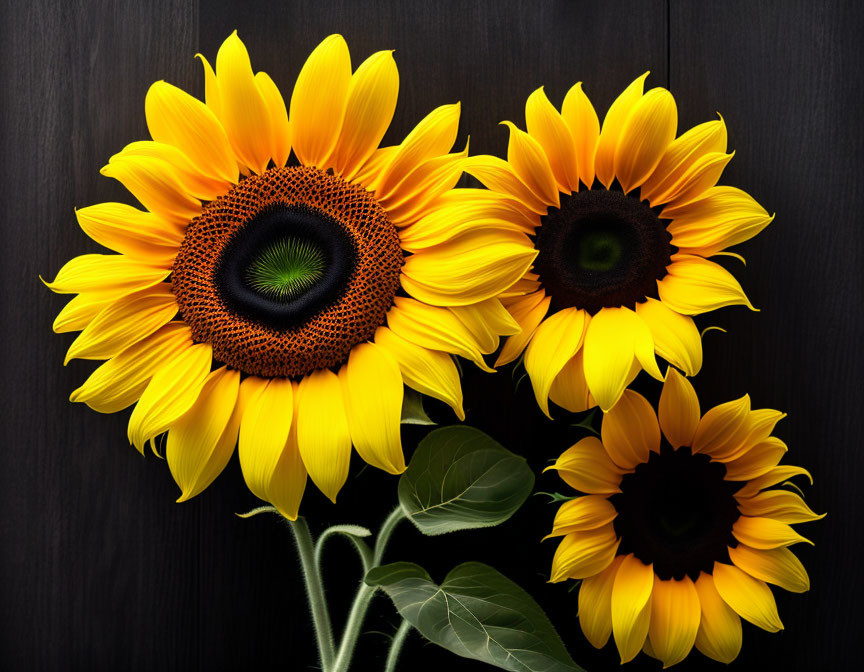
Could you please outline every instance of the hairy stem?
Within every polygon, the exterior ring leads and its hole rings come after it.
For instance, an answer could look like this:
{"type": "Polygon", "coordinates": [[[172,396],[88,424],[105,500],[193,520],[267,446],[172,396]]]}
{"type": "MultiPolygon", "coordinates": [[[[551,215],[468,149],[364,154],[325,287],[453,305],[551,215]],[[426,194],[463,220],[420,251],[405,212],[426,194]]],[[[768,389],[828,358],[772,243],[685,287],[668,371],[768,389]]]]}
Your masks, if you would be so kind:
{"type": "Polygon", "coordinates": [[[403,646],[406,639],[412,628],[411,624],[407,620],[403,620],[393,637],[386,661],[384,672],[396,672],[396,665],[403,646]]]}

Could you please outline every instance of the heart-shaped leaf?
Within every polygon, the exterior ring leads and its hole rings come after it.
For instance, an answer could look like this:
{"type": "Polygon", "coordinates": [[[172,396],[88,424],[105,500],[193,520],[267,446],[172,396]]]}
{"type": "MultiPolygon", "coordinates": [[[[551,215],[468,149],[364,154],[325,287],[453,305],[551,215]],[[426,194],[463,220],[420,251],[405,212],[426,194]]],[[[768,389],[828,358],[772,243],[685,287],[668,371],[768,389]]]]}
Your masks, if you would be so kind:
{"type": "Polygon", "coordinates": [[[399,501],[406,515],[425,535],[436,535],[459,530],[495,526],[507,520],[523,503],[533,488],[534,476],[524,459],[510,452],[483,432],[469,426],[452,426],[433,431],[421,441],[399,483],[398,489],[399,501]]]}
{"type": "Polygon", "coordinates": [[[440,586],[433,582],[425,570],[414,563],[399,562],[371,569],[366,577],[366,584],[380,587],[389,595],[402,617],[430,641],[458,655],[487,663],[512,672],[582,672],[567,652],[559,636],[543,611],[530,595],[495,569],[483,564],[472,562],[461,564],[451,571],[440,586]]]}

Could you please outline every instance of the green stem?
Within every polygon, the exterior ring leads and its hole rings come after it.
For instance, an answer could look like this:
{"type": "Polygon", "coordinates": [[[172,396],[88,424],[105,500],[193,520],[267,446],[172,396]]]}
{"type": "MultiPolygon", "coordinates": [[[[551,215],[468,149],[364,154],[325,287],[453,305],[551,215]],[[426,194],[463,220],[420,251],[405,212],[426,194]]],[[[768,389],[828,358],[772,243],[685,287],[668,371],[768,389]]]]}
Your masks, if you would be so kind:
{"type": "Polygon", "coordinates": [[[316,565],[313,541],[310,531],[305,519],[301,517],[291,523],[304,576],[308,600],[312,616],[322,671],[330,672],[334,654],[334,645],[330,618],[324,594],[321,576],[316,565]]]}
{"type": "MultiPolygon", "coordinates": [[[[348,537],[354,546],[362,563],[364,576],[371,569],[373,556],[372,551],[366,543],[359,537],[349,534],[343,535],[348,537]]],[[[326,529],[319,537],[315,545],[314,554],[315,567],[321,575],[321,563],[325,541],[335,534],[343,534],[340,531],[332,527],[326,529]]]]}
{"type": "Polygon", "coordinates": [[[396,672],[396,665],[403,646],[406,639],[412,628],[411,624],[408,621],[403,619],[403,620],[393,637],[386,661],[384,672],[396,672]]]}
{"type": "MultiPolygon", "coordinates": [[[[347,672],[351,663],[358,638],[368,609],[376,590],[361,580],[356,596],[349,615],[332,670],[336,672],[347,672]]],[[[405,516],[401,507],[397,507],[388,517],[382,525],[376,540],[370,568],[378,566],[381,561],[388,542],[396,526],[405,516]]]]}

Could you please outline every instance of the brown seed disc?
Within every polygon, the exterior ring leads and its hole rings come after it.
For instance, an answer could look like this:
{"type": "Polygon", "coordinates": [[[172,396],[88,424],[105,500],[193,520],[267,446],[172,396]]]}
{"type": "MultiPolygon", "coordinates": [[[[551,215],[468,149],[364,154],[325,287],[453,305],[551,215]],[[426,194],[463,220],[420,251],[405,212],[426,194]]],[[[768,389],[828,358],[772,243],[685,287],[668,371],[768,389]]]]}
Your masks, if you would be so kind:
{"type": "Polygon", "coordinates": [[[183,319],[190,327],[195,341],[211,343],[215,359],[252,375],[267,377],[292,377],[343,364],[354,346],[371,338],[377,328],[383,324],[398,287],[403,255],[397,232],[381,205],[363,188],[308,166],[271,169],[260,175],[247,178],[210,204],[190,224],[174,264],[171,282],[183,319]],[[226,302],[224,288],[220,286],[219,271],[224,255],[238,236],[248,235],[259,214],[275,207],[299,208],[341,228],[354,248],[352,269],[340,291],[299,323],[281,329],[237,310],[226,302]]]}

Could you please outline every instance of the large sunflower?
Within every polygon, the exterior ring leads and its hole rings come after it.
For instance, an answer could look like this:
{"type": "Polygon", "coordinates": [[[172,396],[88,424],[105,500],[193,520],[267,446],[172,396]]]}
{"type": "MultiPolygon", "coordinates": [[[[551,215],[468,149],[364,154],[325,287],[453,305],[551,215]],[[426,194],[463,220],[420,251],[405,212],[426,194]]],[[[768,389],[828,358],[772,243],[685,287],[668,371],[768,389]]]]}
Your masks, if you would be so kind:
{"type": "Polygon", "coordinates": [[[507,364],[526,350],[524,359],[539,405],[548,416],[548,399],[573,412],[598,405],[607,412],[641,369],[662,380],[655,353],[690,376],[698,372],[702,362],[701,337],[691,316],[734,304],[751,305],[734,276],[708,258],[759,233],[773,219],[752,197],[735,187],[715,186],[732,155],[726,153],[727,133],[722,119],[701,124],[676,138],[677,112],[673,95],[661,87],[642,93],[647,73],[633,82],[612,104],[601,127],[596,113],[579,82],[566,94],[560,114],[540,88],[529,97],[526,106],[527,134],[509,122],[508,162],[488,155],[470,158],[465,169],[496,193],[508,194],[533,214],[535,248],[539,253],[533,268],[503,300],[523,331],[506,342],[497,364],[507,364]]]}
{"type": "Polygon", "coordinates": [[[728,664],[738,655],[742,640],[740,617],[772,633],[783,628],[768,582],[797,593],[810,589],[807,572],[788,546],[807,541],[789,525],[819,519],[798,494],[786,489],[769,489],[797,475],[811,476],[803,468],[778,464],[787,449],[784,443],[770,434],[783,413],[767,409],[751,410],[749,396],[710,409],[700,418],[699,401],[690,383],[670,366],[659,404],[659,417],[643,397],[628,389],[615,407],[602,418],[601,438],[584,438],[560,456],[553,466],[568,485],[585,494],[563,504],[556,515],[552,537],[563,537],[554,557],[551,580],[582,579],[578,597],[580,625],[589,642],[600,649],[612,633],[623,663],[643,650],[668,666],[683,661],[694,645],[705,655],[728,664]]]}
{"type": "Polygon", "coordinates": [[[185,500],[204,490],[226,465],[239,438],[240,465],[250,490],[294,520],[308,477],[333,501],[347,477],[352,445],[366,462],[393,474],[405,469],[399,433],[404,384],[447,403],[463,418],[461,386],[452,355],[464,356],[489,371],[482,356],[497,349],[499,337],[520,330],[495,296],[523,275],[536,255],[521,242],[520,218],[499,226],[483,216],[501,200],[454,188],[468,150],[452,153],[461,109],[458,104],[436,108],[397,146],[379,148],[397,102],[399,78],[391,51],[374,53],[353,72],[347,45],[340,35],[329,36],[313,51],[300,72],[287,109],[271,77],[252,70],[247,50],[235,32],[221,45],[214,70],[203,56],[206,104],[165,82],[155,82],[146,96],[145,113],[152,140],[132,143],[111,159],[101,172],[120,181],[147,210],[107,202],[76,211],[81,228],[95,241],[120,254],[88,254],[69,261],[48,286],[57,293],[77,293],[55,321],[55,332],[81,331],[66,357],[106,360],[70,398],[101,412],[116,412],[137,402],[129,422],[128,439],[139,449],[167,430],[166,459],[185,500]],[[414,234],[415,246],[402,244],[402,232],[421,222],[430,231],[444,223],[452,234],[444,243],[414,234]]]}

